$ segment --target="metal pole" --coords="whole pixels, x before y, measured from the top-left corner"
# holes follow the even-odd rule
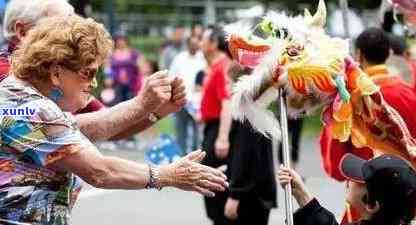
[[[289,143],[287,118],[286,103],[286,99],[285,94],[283,88],[279,88],[279,93],[280,119],[281,125],[282,141],[284,166],[288,168],[290,168],[290,154]],[[287,225],[293,225],[293,211],[292,192],[292,188],[290,184],[289,184],[285,186],[285,199],[286,215],[286,219]]]

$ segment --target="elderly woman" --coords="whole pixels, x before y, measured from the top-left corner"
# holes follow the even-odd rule
[[[173,95],[183,93],[183,98],[174,101],[165,97],[160,87],[166,80],[170,80],[169,76],[160,79],[160,76],[149,76],[143,84],[142,91],[135,97],[112,107],[106,108],[96,99],[92,97],[86,106],[77,112],[75,118],[80,129],[84,135],[93,141],[114,140],[119,140],[127,138],[146,129],[151,126],[160,119],[167,116],[171,113],[179,111],[185,104],[185,94],[183,81],[179,76],[171,85]],[[11,55],[15,50],[19,48],[20,44],[26,37],[29,31],[42,19],[57,16],[66,16],[75,14],[74,9],[68,1],[58,0],[32,0],[28,1],[20,0],[8,0],[6,8],[4,12],[3,31],[5,37],[8,43],[8,48],[0,50],[0,81],[4,79],[9,72],[11,60]]]
[[[96,187],[108,189],[135,189],[152,188],[161,189],[168,186],[190,191],[196,191],[208,196],[214,196],[213,191],[223,191],[228,185],[226,178],[220,171],[198,164],[206,154],[197,150],[175,163],[169,165],[156,167],[144,165],[114,157],[102,156],[93,144],[80,132],[70,112],[74,112],[83,107],[90,97],[96,72],[112,49],[112,42],[109,35],[103,26],[90,19],[86,19],[76,16],[64,17],[41,20],[38,25],[32,29],[12,58],[12,74],[0,83],[0,130],[1,134],[0,161],[0,224],[70,224],[70,211],[80,190],[80,178]],[[171,88],[166,84],[164,92],[167,96],[171,95]]]

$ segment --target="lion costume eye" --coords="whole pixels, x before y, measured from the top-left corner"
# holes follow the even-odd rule
[[[287,54],[292,57],[298,56],[299,54],[299,50],[295,48],[291,48],[287,50]]]
[[[286,48],[286,52],[285,52],[289,57],[293,59],[293,58],[297,58],[298,56],[302,55],[302,53],[304,49],[302,46],[298,45],[291,45]]]

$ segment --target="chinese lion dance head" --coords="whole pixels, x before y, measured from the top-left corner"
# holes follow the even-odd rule
[[[253,74],[242,79],[235,87],[233,103],[235,117],[240,119],[247,118],[261,133],[278,137],[277,123],[270,114],[263,109],[278,97],[275,87],[284,87],[290,99],[288,106],[290,117],[296,117],[309,112],[326,101],[337,92],[337,79],[344,79],[342,72],[344,61],[349,55],[349,45],[347,41],[337,38],[332,38],[326,34],[324,28],[326,21],[326,4],[321,0],[317,11],[313,17],[306,8],[303,16],[290,17],[283,13],[270,13],[258,26],[263,38],[250,33],[244,34],[229,33],[229,48],[235,60],[244,65],[254,69]]]
[[[318,8],[314,15],[305,9],[304,15],[294,16],[289,16],[284,13],[270,13],[251,31],[245,27],[232,27],[227,30],[228,36],[229,49],[234,59],[241,64],[253,69],[252,74],[241,78],[235,85],[232,102],[233,114],[234,118],[241,120],[247,119],[256,130],[269,137],[279,139],[280,135],[279,124],[272,112],[268,110],[268,106],[278,98],[278,89],[282,88],[286,97],[289,117],[295,118],[309,113],[323,106],[322,122],[332,128],[333,138],[343,141],[351,140],[356,147],[365,147],[386,149],[395,148],[416,156],[415,148],[406,126],[398,113],[385,103],[378,87],[355,63],[350,56],[348,41],[330,36],[325,32],[326,14],[326,8],[324,0],[320,0]],[[385,135],[394,131],[397,136],[390,139]],[[383,129],[388,126],[390,130]]]

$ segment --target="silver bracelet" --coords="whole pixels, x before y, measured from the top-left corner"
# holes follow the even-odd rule
[[[148,164],[149,170],[149,181],[147,185],[146,184],[146,189],[155,189],[160,190],[163,188],[160,185],[160,178],[159,171],[156,167],[149,165]]]

